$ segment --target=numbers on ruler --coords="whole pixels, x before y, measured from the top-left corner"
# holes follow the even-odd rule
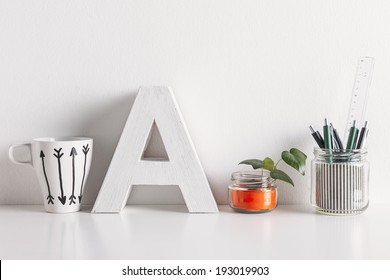
[[[368,90],[369,86],[374,63],[374,59],[370,57],[359,58],[355,79],[351,101],[348,116],[344,139],[346,139],[349,129],[355,119],[358,125],[362,125],[365,119],[365,113],[368,94]]]

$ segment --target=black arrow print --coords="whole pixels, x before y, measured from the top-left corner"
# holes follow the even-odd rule
[[[70,155],[72,158],[72,194],[69,199],[70,201],[69,205],[76,204],[75,200],[76,198],[74,194],[75,186],[75,157],[77,154],[76,148],[72,147]]]
[[[82,150],[84,154],[84,165],[83,176],[81,185],[80,194],[78,198],[79,198],[79,203],[81,203],[82,198],[82,194],[84,182],[85,178],[86,168],[87,155],[90,149],[89,146],[89,144],[88,143],[85,147],[84,145]]]
[[[43,170],[46,182],[48,190],[48,197],[47,195],[48,204],[54,204],[54,198],[51,194],[50,187],[47,176],[45,168],[45,164],[44,159],[45,155],[41,149],[40,156],[42,160],[42,162]]]
[[[57,154],[52,154],[57,158],[58,162],[59,178],[60,186],[61,196],[58,196],[58,198],[63,205],[65,205],[66,200],[66,196],[64,196],[63,188],[62,175],[61,164],[61,160],[60,160],[63,155],[63,153],[61,153],[62,148],[58,149],[54,149],[54,150],[56,153]]]

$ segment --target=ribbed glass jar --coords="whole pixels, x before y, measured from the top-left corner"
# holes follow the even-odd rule
[[[231,182],[228,188],[229,196],[229,205],[235,210],[240,212],[253,213],[269,212],[276,208],[277,204],[277,188],[274,184],[273,179],[269,177],[269,172],[264,170],[263,172],[259,171],[243,171],[232,173]]]
[[[314,158],[311,164],[311,203],[320,213],[335,215],[342,215],[357,214],[362,212],[369,206],[369,163],[367,160],[367,149],[357,150],[334,150],[314,148]]]

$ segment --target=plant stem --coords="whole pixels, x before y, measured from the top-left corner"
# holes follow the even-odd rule
[[[282,159],[281,157],[276,164],[275,167],[276,169],[276,167]]]

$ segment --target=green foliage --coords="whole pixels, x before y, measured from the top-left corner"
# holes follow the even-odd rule
[[[284,172],[276,168],[280,160],[275,165],[273,160],[267,156],[264,160],[260,160],[256,159],[245,160],[239,163],[240,164],[252,165],[253,169],[257,169],[261,168],[270,171],[270,177],[276,180],[280,180],[288,183],[294,186],[292,179]],[[305,175],[305,169],[307,156],[303,152],[296,148],[293,148],[288,151],[283,151],[281,155],[281,159],[288,165],[297,170],[300,174]]]
[[[248,159],[250,160],[245,160],[239,163],[239,164],[243,164],[250,165],[254,168],[252,169],[258,169],[263,167],[263,162],[261,160],[255,159]]]
[[[293,148],[289,150],[291,151],[283,151],[281,156],[284,161],[285,162],[303,175],[305,175],[305,165],[307,157],[304,153],[299,150],[295,148]]]
[[[294,186],[294,184],[291,178],[284,172],[280,170],[274,169],[276,170],[271,171],[270,175],[271,177],[272,178],[276,180],[277,179],[281,180],[282,181],[286,182]]]
[[[272,171],[275,169],[274,161],[271,158],[267,157],[263,160],[263,167],[261,167],[267,170]]]

